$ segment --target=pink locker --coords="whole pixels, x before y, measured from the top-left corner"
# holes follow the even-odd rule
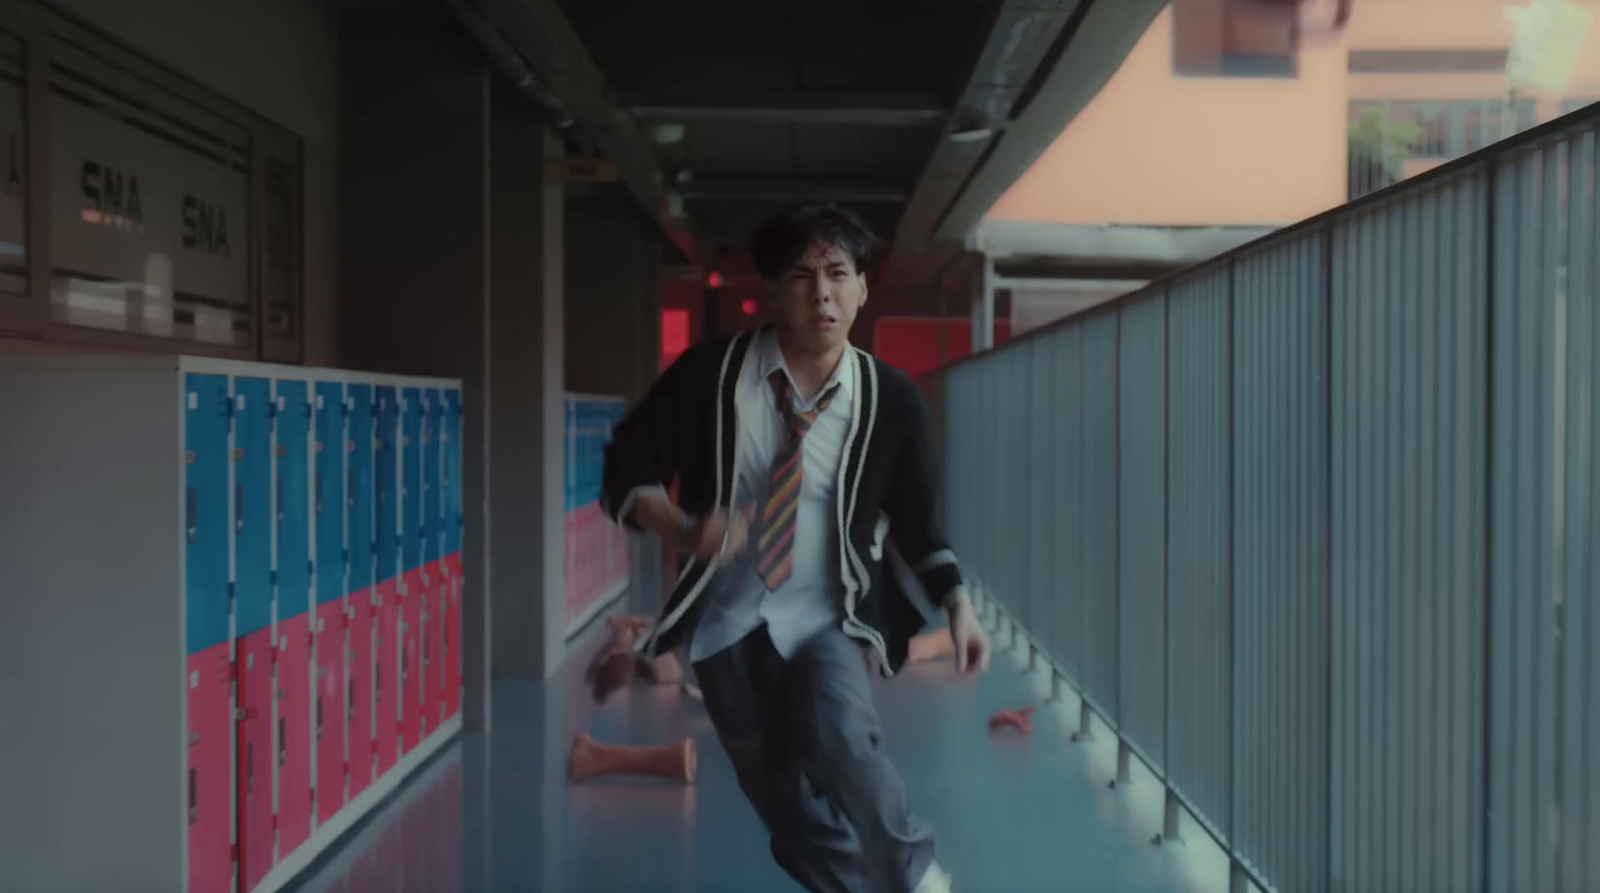
[[[400,674],[401,632],[401,616],[398,578],[391,578],[376,585],[377,603],[374,611],[376,662],[373,684],[375,717],[373,745],[375,772],[381,778],[397,761],[399,741]]]
[[[347,717],[345,672],[347,620],[343,600],[333,600],[318,606],[316,617],[316,693],[313,708],[313,733],[317,755],[317,819],[319,824],[328,822],[345,803],[346,772],[345,755]]]
[[[424,655],[426,667],[428,731],[437,728],[448,715],[447,704],[448,674],[446,640],[446,619],[449,599],[450,581],[443,561],[433,563],[428,586],[426,647]]]
[[[425,599],[421,568],[404,571],[403,577],[405,593],[400,602],[401,636],[400,696],[398,728],[400,753],[407,753],[420,743],[420,726],[419,719],[422,703],[422,675],[420,659],[420,641],[422,629],[422,604]]]
[[[372,603],[372,597],[366,589],[350,593],[348,612],[349,631],[347,656],[349,672],[346,682],[346,707],[347,713],[349,798],[353,799],[365,790],[375,778],[374,741],[374,683],[376,667],[376,610]]]
[[[229,775],[231,671],[227,641],[190,656],[187,662],[188,775],[189,893],[226,893],[232,874],[228,779]]]
[[[454,716],[459,712],[463,681],[461,659],[462,630],[461,621],[462,571],[461,554],[457,552],[445,556],[445,562],[448,572],[448,602],[445,610],[446,686],[446,718]]]
[[[237,757],[238,857],[242,888],[252,890],[274,865],[274,763],[273,704],[276,695],[273,682],[273,646],[271,627],[254,632],[238,640],[239,685],[238,690],[238,746]]]
[[[279,623],[279,651],[277,657],[278,696],[279,700],[277,747],[278,783],[278,852],[284,858],[306,841],[310,834],[311,816],[314,807],[311,771],[311,631],[308,623],[309,613],[304,611]]]

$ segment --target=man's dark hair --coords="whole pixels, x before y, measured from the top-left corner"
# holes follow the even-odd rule
[[[849,210],[833,205],[815,205],[787,209],[769,217],[758,226],[751,239],[750,250],[756,269],[763,279],[775,280],[801,257],[815,243],[837,246],[851,256],[857,272],[864,273],[876,257],[882,242],[860,216]]]

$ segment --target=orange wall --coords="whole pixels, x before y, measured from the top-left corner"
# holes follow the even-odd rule
[[[1301,49],[1298,78],[1189,78],[1171,74],[1171,9],[1161,14],[1104,89],[989,212],[991,218],[1090,224],[1205,225],[1283,224],[1305,218],[1346,201],[1348,102],[1371,99],[1505,99],[1503,74],[1349,75],[1348,49],[1505,49],[1512,33],[1502,11],[1507,0],[1358,0],[1348,33],[1339,46]],[[1565,96],[1600,99],[1600,0],[1581,0],[1596,15]],[[1538,120],[1558,115],[1560,97],[1539,97]],[[1407,167],[1413,173],[1432,165],[1415,161]]]
[[[1342,48],[1301,52],[1298,78],[1179,78],[1172,75],[1171,9],[1160,14],[1117,73],[1033,166],[992,208],[990,217],[1039,221],[1170,225],[1259,224],[1290,223],[1343,201],[1345,191],[1346,128],[1345,53]],[[1307,172],[1340,170],[1337,179]]]

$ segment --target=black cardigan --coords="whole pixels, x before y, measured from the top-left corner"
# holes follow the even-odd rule
[[[930,413],[919,389],[905,376],[860,349],[849,348],[843,361],[856,363],[858,385],[851,430],[841,464],[837,504],[842,532],[840,571],[845,599],[843,631],[876,647],[884,675],[892,675],[905,663],[909,639],[925,626],[924,616],[888,569],[885,537],[931,597],[940,602],[962,583],[960,568],[935,519],[939,480],[933,448]],[[735,400],[736,385],[755,333],[748,332],[689,348],[658,380],[643,400],[617,425],[605,453],[602,506],[610,519],[637,529],[630,519],[617,517],[635,488],[669,484],[677,476],[681,509],[695,516],[732,505],[738,424]],[[683,573],[653,626],[638,642],[638,652],[651,657],[675,647],[697,616],[700,595],[718,568],[716,559],[704,564],[686,557]]]

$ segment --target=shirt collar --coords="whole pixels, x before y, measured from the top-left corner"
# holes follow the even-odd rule
[[[782,370],[794,392],[798,392],[779,345],[775,327],[769,326],[762,331],[758,340],[757,362],[760,380],[765,383],[774,371]],[[853,361],[853,347],[847,346],[837,366],[830,377],[811,400],[801,405],[802,410],[810,407],[823,394],[837,385],[838,391],[836,397],[853,395],[856,365]]]

